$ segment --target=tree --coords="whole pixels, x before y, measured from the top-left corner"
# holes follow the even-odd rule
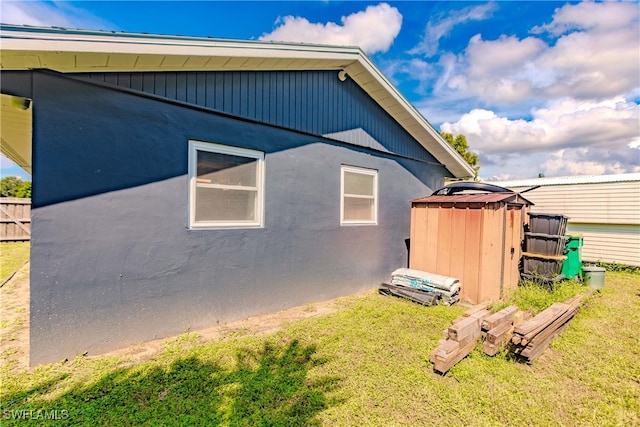
[[[32,186],[32,182],[30,181],[24,181],[20,187],[19,188],[15,196],[15,197],[22,198],[31,198]]]
[[[453,134],[444,132],[440,132],[440,134],[446,142],[450,144],[464,159],[474,170],[474,180],[478,180],[478,173],[480,168],[479,163],[479,158],[478,154],[471,152],[465,135],[459,134],[461,135],[454,136]]]
[[[31,187],[32,183],[29,181],[23,181],[19,178],[14,176],[8,176],[0,179],[0,197],[6,197],[31,198]]]

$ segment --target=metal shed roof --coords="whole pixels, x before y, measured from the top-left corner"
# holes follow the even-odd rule
[[[77,30],[8,25],[2,24],[0,28],[0,70],[50,69],[60,72],[170,71],[305,70],[335,70],[341,79],[346,75],[354,81],[410,134],[457,178],[473,177],[474,171],[464,160],[439,134],[433,127],[397,89],[358,47],[350,47],[274,42],[228,40],[203,37],[193,37]]]
[[[481,194],[468,194],[446,195],[435,195],[412,200],[410,201],[413,203],[443,203],[450,204],[463,203],[470,204],[468,203],[483,204],[500,202],[533,205],[531,202],[517,193],[483,193]]]

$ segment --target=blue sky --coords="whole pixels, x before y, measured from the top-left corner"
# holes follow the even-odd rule
[[[472,150],[480,154],[481,179],[529,178],[538,176],[593,175],[640,172],[640,9],[638,1],[606,2],[506,1],[495,2],[373,1],[181,1],[1,1],[0,20],[4,23],[117,31],[239,39],[276,40],[360,46],[394,84],[438,130],[466,135]],[[0,162],[3,175],[29,176],[3,157]]]

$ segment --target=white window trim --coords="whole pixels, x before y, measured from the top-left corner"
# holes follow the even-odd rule
[[[264,153],[260,151],[201,141],[189,140],[188,171],[189,176],[188,215],[188,229],[218,229],[241,228],[262,228],[264,225],[264,194],[265,192],[264,181],[265,170],[264,165]],[[249,221],[204,221],[196,222],[195,218],[196,186],[216,188],[222,188],[248,190],[257,190],[256,207],[256,219]],[[256,174],[256,187],[235,186],[197,183],[197,151],[203,151],[244,157],[258,159]]]
[[[378,171],[374,169],[363,168],[354,166],[342,165],[341,170],[341,180],[340,203],[340,224],[344,226],[373,225],[378,225],[378,202],[379,198],[378,193]],[[344,220],[344,204],[345,196],[356,198],[374,199],[373,216],[373,220]],[[373,176],[373,196],[353,195],[345,194],[344,190],[345,172],[357,173],[366,175]]]

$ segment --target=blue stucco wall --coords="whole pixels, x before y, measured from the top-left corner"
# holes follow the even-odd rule
[[[430,194],[432,188],[440,186],[447,169],[418,161],[330,141],[307,134],[240,119],[198,108],[164,102],[37,71],[32,75],[34,107],[32,252],[31,257],[31,364],[53,361],[83,353],[96,354],[135,343],[351,293],[374,288],[395,269],[406,265],[410,220],[410,199]],[[253,148],[265,151],[266,183],[265,227],[260,229],[187,230],[187,151],[189,139]],[[342,163],[379,170],[379,226],[340,226],[340,170]]]

